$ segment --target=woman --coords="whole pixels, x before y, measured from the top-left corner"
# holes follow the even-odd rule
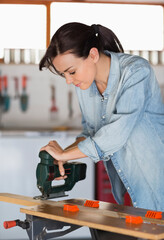
[[[43,58],[40,63],[40,71],[45,67],[64,77],[67,83],[75,85],[76,90],[81,110],[83,131],[77,138],[75,143],[63,150],[56,141],[51,141],[41,149],[50,153],[56,160],[59,166],[60,172],[62,177],[59,179],[65,178],[63,164],[67,161],[74,159],[82,158],[87,156],[96,162],[103,161],[111,181],[113,194],[116,200],[119,204],[123,204],[123,197],[126,191],[128,191],[134,207],[146,208],[148,209],[164,211],[164,189],[163,185],[164,179],[164,105],[162,101],[160,90],[153,71],[149,63],[144,59],[138,56],[134,56],[123,53],[123,48],[117,37],[111,30],[100,25],[95,25],[89,26],[79,23],[68,23],[59,28],[54,35],[48,48]]]

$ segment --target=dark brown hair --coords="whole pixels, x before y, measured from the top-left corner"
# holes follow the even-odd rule
[[[90,49],[94,47],[98,49],[99,53],[104,52],[104,50],[108,50],[114,52],[124,52],[123,48],[119,40],[115,34],[109,29],[103,26],[99,25],[95,25],[89,26],[81,23],[75,22],[71,22],[73,23],[68,23],[60,27],[53,36],[44,56],[41,60],[39,66],[40,71],[45,67],[52,71],[52,69],[56,71],[54,67],[52,62],[54,58],[58,55],[68,51],[78,57],[87,58],[89,54]]]

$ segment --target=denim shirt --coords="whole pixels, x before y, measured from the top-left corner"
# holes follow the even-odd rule
[[[119,204],[123,204],[123,197],[125,192],[128,191],[134,207],[137,207],[161,211],[164,211],[164,119],[164,105],[162,101],[161,92],[154,73],[149,63],[144,59],[138,56],[134,56],[122,53],[116,53],[105,51],[105,54],[111,56],[111,64],[107,87],[101,96],[94,81],[88,89],[84,90],[76,88],[78,98],[82,114],[82,120],[83,132],[76,137],[85,137],[86,139],[78,144],[79,150],[96,162],[103,160],[105,166],[110,179],[112,187],[112,191],[116,200]]]

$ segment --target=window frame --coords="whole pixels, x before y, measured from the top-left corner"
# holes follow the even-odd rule
[[[50,35],[50,31],[51,25],[50,27],[51,21],[51,3],[56,2],[75,2],[74,0],[1,0],[0,4],[28,4],[33,5],[31,4],[40,5],[45,5],[46,7],[46,48],[49,45],[51,36]],[[164,10],[164,2],[163,4],[160,0],[156,1],[152,0],[147,2],[148,1],[144,1],[140,2],[136,0],[112,0],[85,0],[85,2],[82,0],[76,0],[76,2],[84,3],[104,3],[123,4],[130,4],[149,5],[159,5],[163,7],[163,12]],[[3,59],[0,59],[0,63],[3,62]],[[164,18],[163,20],[163,25],[164,23]]]

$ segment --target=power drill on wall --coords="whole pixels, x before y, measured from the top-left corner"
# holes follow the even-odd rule
[[[38,163],[36,171],[37,185],[38,189],[41,191],[42,195],[34,197],[34,199],[44,199],[42,200],[48,199],[67,196],[64,191],[70,191],[78,181],[85,179],[86,175],[86,169],[87,167],[85,163],[75,162],[71,162],[64,164],[65,174],[68,177],[64,180],[66,184],[56,186],[52,186],[52,182],[55,178],[60,177],[60,174],[58,166],[53,163],[54,162],[54,158],[45,151],[40,151],[39,156],[41,160],[39,164]]]

